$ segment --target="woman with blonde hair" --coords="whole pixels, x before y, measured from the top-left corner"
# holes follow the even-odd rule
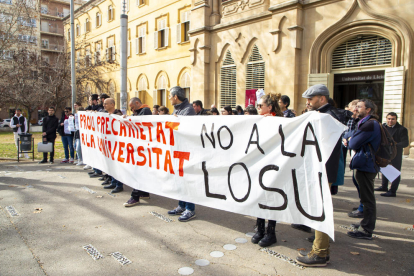
[[[257,225],[256,223],[257,230],[255,234],[251,239],[252,243],[257,244],[257,243],[262,247],[267,247],[277,242],[276,233],[275,234],[276,221],[272,220],[268,220],[268,226],[265,234],[265,219],[257,218]],[[282,94],[273,94],[269,93],[262,97],[257,105],[258,114],[265,116],[274,116],[283,117],[283,114],[280,109],[278,102]]]

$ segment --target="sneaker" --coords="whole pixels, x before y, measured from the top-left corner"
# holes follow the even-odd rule
[[[76,166],[81,166],[86,165],[81,161],[77,163]]]
[[[388,197],[396,197],[396,193],[394,193],[390,191],[388,191],[388,192],[380,194],[381,196]]]
[[[374,191],[377,191],[388,192],[388,189],[381,186],[379,187],[374,189]]]
[[[74,162],[73,158],[70,158],[69,163],[73,164]]]
[[[350,237],[358,239],[363,239],[372,240],[372,234],[368,233],[367,231],[363,230],[364,231],[359,231],[349,232],[346,234]]]
[[[349,217],[354,218],[362,218],[364,217],[363,212],[358,211],[360,210],[356,210],[354,211],[353,211],[349,213],[348,214]]]
[[[304,257],[308,255],[310,252],[311,251],[300,250],[298,253],[298,254],[300,257]],[[326,263],[329,263],[330,261],[330,256],[328,255],[324,258],[326,258]]]
[[[92,178],[98,178],[102,176],[102,174],[94,173],[92,174],[90,174],[89,177]]]
[[[311,228],[305,225],[297,224],[291,224],[291,227],[295,229],[310,233],[311,233]]]
[[[88,165],[86,165],[83,169],[85,170],[92,169],[92,167]]]
[[[135,200],[132,196],[127,202],[123,204],[125,207],[131,207],[139,204],[139,200]]]
[[[181,214],[186,210],[184,209],[179,206],[173,210],[168,211],[168,214],[171,215],[177,215]]]
[[[73,164],[77,164],[79,161],[78,160],[74,160]]]
[[[38,164],[42,164],[47,163],[47,160],[40,160],[42,161],[38,162]]]
[[[328,262],[326,257],[320,257],[311,251],[310,253],[305,256],[300,256],[296,258],[297,263],[304,266],[309,267],[322,267],[326,266]]]
[[[67,159],[65,159],[60,162],[61,163],[68,163],[70,161]]]
[[[196,217],[196,216],[194,211],[185,210],[182,214],[178,219],[180,222],[185,222],[190,220]]]

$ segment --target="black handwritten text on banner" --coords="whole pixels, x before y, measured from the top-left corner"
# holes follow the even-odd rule
[[[332,201],[326,175],[325,164],[345,127],[328,115],[311,112],[295,118],[266,117],[258,116],[189,116],[185,117],[159,116],[123,117],[104,113],[80,112],[80,126],[82,150],[84,162],[107,173],[131,187],[164,196],[241,214],[291,223],[304,224],[326,233],[333,238],[334,234]]]

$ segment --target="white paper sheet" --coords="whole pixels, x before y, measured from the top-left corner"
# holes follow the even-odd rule
[[[391,182],[393,182],[397,177],[401,175],[401,172],[396,169],[396,168],[391,165],[386,166],[388,167],[380,168],[381,173]]]

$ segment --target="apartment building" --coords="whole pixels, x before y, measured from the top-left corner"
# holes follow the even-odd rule
[[[190,81],[191,77],[190,42],[188,34],[190,27],[190,20],[191,0],[180,0],[176,1],[162,0],[137,0],[127,2],[128,28],[128,57],[127,61],[128,93],[128,99],[136,96],[151,107],[156,104],[166,106],[171,110],[173,109],[168,100],[168,90],[177,85],[184,87],[189,98],[193,100]],[[116,68],[105,73],[107,81],[107,88],[112,97],[116,98],[117,108],[120,104],[120,73],[119,69],[120,55],[120,25],[121,3],[107,0],[91,0],[75,11],[75,17],[76,55],[77,59],[86,59],[95,64],[103,60],[119,64]],[[101,93],[101,89],[91,82],[84,88],[86,94],[95,93]],[[70,40],[70,22],[69,17],[64,17],[66,39]]]
[[[66,41],[64,37],[64,29],[63,18],[70,14],[70,0],[42,0],[40,4],[40,28],[41,44],[40,44],[42,56],[48,63],[53,64],[58,54],[63,52],[65,45]],[[80,7],[85,1],[79,0],[75,0],[75,8]]]

